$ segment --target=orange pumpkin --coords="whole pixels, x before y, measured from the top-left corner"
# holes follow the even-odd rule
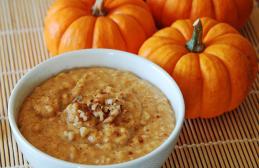
[[[253,0],[147,0],[147,2],[150,7],[153,14],[155,18],[159,24],[164,26],[168,26],[174,21],[178,19],[190,19],[194,20],[200,17],[210,17],[215,19],[221,22],[225,22],[230,24],[236,28],[242,27],[248,19],[251,13],[253,5]]]
[[[141,0],[63,0],[58,0],[53,3],[49,10],[45,19],[45,23],[44,34],[47,47],[52,55],[54,55],[68,51],[85,48],[110,48],[128,51],[130,52],[137,53],[139,48],[144,41],[156,31],[155,25],[151,14],[146,3]]]
[[[140,49],[139,55],[148,58],[162,67],[175,79],[182,91],[186,104],[186,118],[195,118],[200,117],[205,118],[217,116],[224,112],[229,111],[237,107],[243,100],[247,94],[252,83],[255,78],[257,69],[256,58],[256,53],[248,40],[243,37],[233,28],[229,24],[221,23],[209,18],[203,18],[200,20],[196,20],[193,26],[191,20],[179,20],[175,22],[170,26],[161,30],[156,33],[145,42]]]

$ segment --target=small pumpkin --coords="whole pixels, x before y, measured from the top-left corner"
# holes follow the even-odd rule
[[[139,48],[144,41],[156,31],[155,25],[151,14],[146,3],[141,0],[67,0],[57,0],[52,5],[48,11],[44,24],[45,23],[44,34],[47,47],[52,55],[54,55],[68,51],[86,48],[109,48],[123,50],[135,53],[137,53]]]
[[[221,22],[225,22],[230,24],[236,28],[242,27],[248,19],[252,11],[253,5],[253,0],[147,0],[148,5],[149,5],[154,16],[158,23],[163,26],[168,26],[174,21],[178,19],[190,19],[194,20],[200,17],[210,17],[215,19]]]
[[[182,91],[186,104],[186,118],[195,118],[199,117],[206,118],[217,116],[225,112],[236,108],[244,99],[247,94],[252,83],[255,78],[257,69],[256,56],[255,51],[249,41],[240,35],[238,31],[226,23],[221,23],[209,18],[203,18],[195,21],[193,26],[191,20],[178,20],[169,27],[160,30],[147,40],[142,46],[139,51],[139,55],[148,58],[162,67],[175,79]]]

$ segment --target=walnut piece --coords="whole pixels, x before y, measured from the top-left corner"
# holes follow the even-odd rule
[[[84,97],[84,98],[80,95],[76,96],[71,104],[67,106],[68,107],[64,110],[67,112],[67,121],[69,122],[73,122],[77,126],[82,120],[82,122],[86,122],[90,120],[93,118],[98,122],[109,123],[113,122],[118,115],[123,111],[122,107],[123,101],[121,94],[117,95],[118,94],[112,95],[112,87],[108,86],[103,89],[98,91],[94,96],[90,98]],[[86,102],[81,101],[86,99]]]
[[[72,126],[72,129],[76,132],[66,131],[64,132],[64,136],[70,141],[72,141],[74,137],[74,133],[78,134],[83,138],[87,137],[88,141],[92,143],[97,139],[90,133],[93,128],[101,123],[105,124],[107,123],[111,123],[115,120],[117,116],[124,112],[123,105],[124,101],[122,96],[112,92],[112,87],[106,87],[102,90],[99,90],[95,95],[89,97],[85,96],[77,95],[70,104],[66,107],[64,111],[66,114],[66,120],[69,127]]]
[[[74,137],[75,137],[74,132],[70,131],[64,131],[64,137],[69,141],[73,141]]]

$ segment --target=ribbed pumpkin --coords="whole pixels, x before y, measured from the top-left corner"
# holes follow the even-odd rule
[[[252,83],[256,75],[257,68],[256,61],[256,53],[248,40],[243,37],[233,28],[229,24],[221,23],[209,18],[203,18],[200,20],[196,20],[193,26],[191,20],[179,20],[175,22],[170,26],[161,30],[156,33],[145,42],[140,49],[139,55],[148,58],[162,67],[174,78],[179,85],[183,93],[186,104],[186,118],[195,118],[199,117],[206,118],[217,116],[224,112],[229,111],[237,107],[244,99],[247,94]]]
[[[151,14],[146,3],[141,0],[62,0],[57,0],[52,5],[48,11],[45,21],[44,35],[47,47],[52,55],[54,55],[68,51],[85,48],[109,48],[123,50],[135,53],[137,53],[139,48],[144,41],[156,31],[155,25]]]
[[[168,26],[178,19],[190,19],[194,20],[200,17],[210,17],[215,19],[221,22],[225,22],[230,24],[236,28],[242,27],[249,17],[251,13],[253,5],[253,0],[146,0],[151,9],[152,13],[159,24],[163,26]]]

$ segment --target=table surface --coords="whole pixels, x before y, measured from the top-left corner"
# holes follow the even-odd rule
[[[257,74],[257,78],[249,94],[243,103],[236,109],[219,117],[211,119],[204,119],[186,120],[175,149],[163,166],[163,168],[180,167],[243,167],[259,167],[259,162],[258,158],[259,150],[259,91],[259,74]],[[43,19],[52,0],[0,0],[0,167],[5,168],[20,168],[29,167],[28,163],[23,157],[11,133],[9,124],[7,118],[7,105],[8,99],[13,88],[16,83],[29,69],[50,57],[45,46],[43,36]],[[242,34],[250,40],[256,49],[258,58],[259,58],[259,7],[255,5],[254,9],[249,21],[241,31]]]

